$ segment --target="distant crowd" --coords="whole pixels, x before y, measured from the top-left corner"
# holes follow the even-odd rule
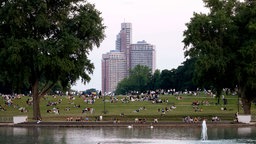
[[[145,93],[132,92],[125,96],[121,97],[117,97],[113,95],[109,96],[108,95],[108,99],[104,99],[103,100],[104,96],[94,93],[90,94],[76,95],[67,95],[66,97],[69,101],[69,106],[65,107],[64,112],[69,111],[73,108],[81,109],[81,114],[94,114],[95,110],[93,106],[96,101],[100,99],[103,101],[111,103],[115,103],[119,102],[123,103],[127,103],[139,101],[147,101],[153,104],[165,103],[169,106],[164,106],[160,108],[156,109],[160,116],[165,116],[169,112],[174,110],[177,108],[175,103],[171,102],[167,99],[163,99],[159,96],[169,94],[175,96],[177,100],[183,100],[182,95],[186,94],[187,95],[198,96],[201,91],[190,91],[176,92],[174,88],[166,91],[163,90],[149,91]],[[0,105],[0,111],[5,111],[12,106],[21,112],[25,113],[29,111],[25,107],[33,105],[33,98],[29,96],[26,101],[26,105],[20,106],[14,103],[13,104],[13,99],[19,99],[25,95],[1,95],[4,101],[4,105]],[[59,115],[61,110],[57,106],[62,103],[62,97],[56,96],[58,95],[53,95],[54,100],[49,101],[48,97],[44,98],[47,102],[46,106],[50,108],[46,110],[46,113],[50,113]],[[191,102],[192,109],[196,112],[202,112],[203,110],[201,106],[204,105],[210,105],[209,101],[204,100],[202,101],[195,101]],[[184,122],[188,123],[200,121],[201,119],[198,117],[191,118],[190,116],[186,116],[183,120]],[[75,104],[74,101],[77,97],[78,98],[82,99],[84,103],[92,105],[86,107]],[[147,109],[145,106],[142,106],[137,109],[133,110],[134,113],[138,113]],[[208,90],[204,90],[203,92],[210,97],[214,97],[215,96],[212,91]],[[228,100],[222,97],[224,103],[224,107],[220,110],[227,110],[226,106]],[[79,121],[80,117],[73,118],[68,116],[67,121],[72,121],[74,120]],[[216,116],[212,118],[212,121],[220,121],[220,119]],[[88,120],[88,116],[84,119]],[[124,116],[124,113],[119,114]],[[223,91],[227,92],[228,90]]]

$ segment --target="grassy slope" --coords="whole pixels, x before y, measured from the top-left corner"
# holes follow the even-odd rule
[[[161,100],[168,99],[168,103],[153,104],[149,101],[138,101],[126,103],[123,103],[119,100],[123,97],[118,96],[119,101],[115,103],[109,103],[109,97],[106,98],[105,108],[107,112],[106,114],[101,113],[104,111],[104,106],[103,99],[96,99],[96,102],[93,104],[88,104],[83,101],[82,97],[76,96],[74,100],[69,100],[67,96],[58,96],[55,98],[52,96],[48,96],[44,99],[41,100],[41,113],[44,121],[65,121],[67,117],[75,117],[82,116],[84,119],[87,115],[91,121],[94,121],[96,116],[103,115],[104,120],[112,120],[116,117],[122,121],[132,121],[136,118],[145,118],[150,121],[154,118],[157,118],[161,121],[181,121],[184,116],[188,116],[205,118],[209,119],[213,116],[219,116],[223,120],[227,120],[232,121],[237,110],[237,96],[225,96],[228,100],[227,110],[222,112],[221,108],[223,103],[221,99],[221,105],[215,105],[217,100],[208,96],[204,95],[197,96],[187,95],[183,95],[183,100],[177,100],[175,96],[168,95],[161,96]],[[27,105],[26,101],[29,97],[25,96],[20,99],[14,99],[12,102],[20,107],[24,107],[28,109],[28,113],[23,113],[18,110],[18,108],[10,107],[4,104],[4,101],[1,97],[0,104],[5,107],[8,111],[0,111],[0,117],[10,117],[18,115],[28,115],[30,121],[32,117],[32,106]],[[55,107],[60,109],[60,114],[58,115],[51,113],[47,113],[46,111],[53,108],[55,106],[46,106],[49,101],[54,102],[58,102],[59,98],[63,101]],[[192,106],[192,102],[197,100],[200,102],[204,100],[209,101],[210,105],[201,105],[198,107],[204,110],[201,112],[195,112]],[[174,103],[177,108],[174,110],[166,112],[165,116],[161,116],[161,112],[158,112],[158,110],[166,107],[170,107]],[[93,114],[87,113],[82,115],[82,110],[86,107],[93,107],[95,110]],[[256,114],[256,106],[252,104],[252,114]],[[142,110],[139,112],[133,112],[136,110],[144,106],[147,110]],[[69,111],[65,111],[66,106],[72,109]],[[75,104],[82,106],[79,108],[74,108]],[[122,113],[124,113],[124,117],[119,116]],[[240,113],[242,113],[242,110],[240,106]]]

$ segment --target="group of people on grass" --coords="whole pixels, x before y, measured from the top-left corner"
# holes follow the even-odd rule
[[[176,106],[174,104],[169,107],[162,108],[158,108],[158,112],[162,113],[161,114],[161,116],[163,116],[167,113],[165,112],[168,112],[176,109]]]
[[[183,122],[188,123],[197,123],[203,120],[202,119],[201,117],[195,117],[187,116],[183,118]],[[212,122],[218,122],[222,120],[217,116],[213,116],[211,119]]]
[[[161,103],[165,103],[169,105],[169,106],[162,108],[158,108],[158,112],[162,114],[159,115],[163,116],[169,111],[176,109],[176,105],[169,103],[168,99],[162,99],[160,98],[160,94],[156,92],[150,92],[145,94],[137,95],[139,94],[133,95],[129,95],[122,98],[119,100],[123,103],[127,103],[137,101],[151,101],[152,104]],[[67,96],[67,98],[70,102],[70,106],[66,107],[64,111],[70,111],[72,107],[76,108],[80,108],[82,114],[86,113],[90,113],[91,114],[95,111],[93,107],[85,107],[75,104],[74,101],[77,97],[73,96]],[[58,99],[58,97],[54,96],[55,99],[56,97],[56,101],[50,101],[48,100],[47,106],[52,107],[46,111],[47,113],[60,114],[60,110],[57,106],[62,103],[62,99]],[[100,98],[100,96],[94,95],[87,96],[83,95],[82,96],[78,96],[86,103],[84,104],[94,104],[96,100]],[[201,102],[197,101],[193,101],[192,104],[193,108],[195,112],[199,112],[203,111],[202,107],[198,107],[201,105],[209,105],[209,101],[205,100]],[[8,96],[4,96],[5,102],[6,105],[9,106],[14,105],[12,101],[13,97]],[[113,96],[109,96],[109,102],[111,103],[115,103],[119,101],[118,97]],[[186,122],[191,122],[191,118],[194,122],[196,122],[198,118],[194,118],[188,117],[186,119],[184,118],[185,123]],[[26,102],[29,106],[33,104],[33,98],[29,97]],[[28,111],[24,106],[22,107],[16,107],[22,112],[28,112]],[[140,112],[141,110],[145,110],[145,107],[141,107],[138,109],[134,110],[134,112]],[[178,100],[183,100],[182,96],[177,95],[176,98]],[[0,110],[5,110],[7,109],[0,105]],[[214,121],[218,121],[218,119],[211,119]],[[224,100],[225,104],[228,102]],[[13,98],[17,98],[19,97],[15,97]]]
[[[0,111],[7,111],[8,107],[12,107],[18,110],[23,113],[27,113],[28,111],[25,106],[19,106],[19,105],[14,103],[13,100],[15,99],[19,99],[23,96],[25,96],[21,94],[17,95],[19,94],[15,95],[17,94],[13,95],[1,95],[3,100],[4,100],[4,105],[0,105]]]

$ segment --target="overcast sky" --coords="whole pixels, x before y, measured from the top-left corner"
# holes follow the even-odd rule
[[[104,25],[107,27],[105,31],[106,37],[99,48],[94,48],[89,57],[94,64],[95,68],[93,75],[91,75],[91,80],[88,84],[84,85],[78,80],[77,83],[72,89],[82,91],[91,88],[96,88],[97,90],[101,90],[101,59],[103,54],[115,49],[115,44],[116,36],[120,31],[122,22],[128,22],[132,23],[132,43],[137,43],[137,41],[145,40],[145,41],[156,46],[156,68],[162,70],[166,69],[170,70],[173,68],[177,68],[185,60],[183,48],[184,46],[182,42],[183,38],[183,32],[186,28],[185,23],[188,23],[194,12],[200,13],[201,12],[206,13],[207,11],[202,0],[86,0],[90,3],[95,4],[96,9],[102,12],[101,17],[103,17]]]

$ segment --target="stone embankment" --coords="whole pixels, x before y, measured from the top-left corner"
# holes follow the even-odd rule
[[[152,126],[157,127],[201,127],[202,124],[200,122],[196,123],[173,122],[161,122],[155,123],[147,122],[143,123],[125,122],[114,123],[109,121],[89,122],[82,122],[71,121],[67,122],[26,122],[17,124],[9,123],[0,123],[0,126],[4,126],[23,127],[126,127],[130,126],[137,127],[148,127]],[[215,126],[222,127],[241,127],[252,126],[256,126],[256,123],[252,123],[248,124],[239,123],[227,122],[229,121],[223,122],[224,121],[220,122],[208,122],[207,125],[209,127],[217,127]]]

